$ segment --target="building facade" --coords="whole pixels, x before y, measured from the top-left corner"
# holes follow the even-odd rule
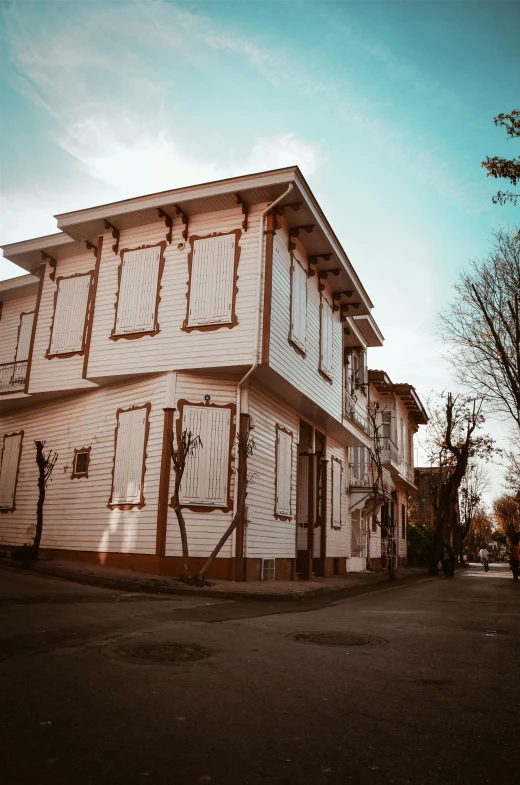
[[[366,568],[351,499],[352,451],[370,448],[368,348],[382,345],[383,337],[373,318],[370,298],[298,168],[294,167],[156,194],[57,216],[59,233],[3,247],[5,256],[29,274],[0,284],[0,543],[9,547],[29,542],[34,535],[37,482],[34,441],[41,440],[59,455],[45,499],[42,550],[50,554],[175,576],[182,571],[181,544],[172,498],[174,479],[170,448],[185,431],[200,436],[200,445],[189,458],[180,491],[194,568],[203,563],[235,516],[248,477],[247,500],[236,530],[215,560],[212,575],[233,580],[325,575]],[[253,450],[248,459],[237,449],[238,438],[253,440]]]

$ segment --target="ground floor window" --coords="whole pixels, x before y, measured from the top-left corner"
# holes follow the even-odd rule
[[[144,485],[146,445],[149,427],[149,414],[151,407],[150,403],[140,407],[133,407],[127,410],[118,410],[116,430],[112,490],[109,506],[126,509],[144,506]]]
[[[15,497],[21,450],[23,435],[23,431],[18,433],[4,435],[3,439],[2,450],[0,457],[0,510],[7,511],[11,511],[15,509]]]

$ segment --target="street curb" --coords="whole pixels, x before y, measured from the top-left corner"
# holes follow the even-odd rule
[[[0,558],[0,568],[12,571],[19,571],[25,574],[41,575],[65,580],[79,584],[143,594],[143,593],[192,597],[204,597],[215,598],[233,601],[248,601],[252,602],[261,601],[278,602],[294,601],[326,595],[334,594],[340,599],[343,592],[347,597],[352,592],[360,593],[371,590],[384,584],[389,589],[414,580],[422,580],[430,576],[415,575],[399,579],[391,588],[386,580],[378,580],[368,584],[361,584],[350,586],[327,586],[308,589],[290,593],[267,593],[257,594],[240,591],[221,591],[209,588],[197,588],[191,589],[163,584],[157,581],[132,580],[110,576],[105,576],[68,570],[60,567],[54,567],[41,564],[27,568]]]

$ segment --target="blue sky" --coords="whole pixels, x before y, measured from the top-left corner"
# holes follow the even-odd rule
[[[52,214],[159,190],[295,163],[299,164],[361,277],[375,305],[374,315],[387,339],[385,348],[372,352],[369,365],[386,369],[394,380],[414,383],[421,394],[453,385],[432,331],[437,313],[449,297],[457,272],[469,259],[486,253],[493,229],[502,224],[519,224],[520,209],[495,207],[490,201],[498,183],[487,178],[479,163],[489,154],[516,154],[502,131],[493,126],[493,116],[520,106],[519,2],[298,2],[51,2],[24,2],[0,3],[1,201],[0,243],[7,243],[55,231]],[[0,279],[19,273],[14,266],[0,260]]]

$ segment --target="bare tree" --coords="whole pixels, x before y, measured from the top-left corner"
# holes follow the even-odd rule
[[[459,558],[459,564],[464,565],[463,553],[464,543],[473,525],[473,520],[483,501],[483,495],[489,486],[488,476],[480,462],[470,461],[466,472],[459,487],[457,507],[453,530],[453,547]]]
[[[372,436],[372,446],[367,448],[369,456],[369,469],[372,481],[372,505],[371,509],[373,518],[378,526],[383,530],[383,521],[377,518],[378,509],[391,497],[384,487],[384,470],[382,456],[385,445],[381,431],[383,427],[382,415],[386,408],[382,409],[377,401],[367,407],[367,413],[369,424],[369,429]],[[385,520],[385,536],[387,550],[386,557],[389,579],[394,580],[396,576],[396,551],[395,520],[394,515]],[[366,568],[370,570],[370,551],[371,527],[367,522],[367,545]]]
[[[509,181],[511,185],[516,186],[520,180],[520,157],[509,159],[496,156],[488,157],[481,164],[487,171],[487,177],[492,177],[496,179],[505,179]],[[520,138],[520,111],[515,109],[509,114],[502,113],[494,118],[494,122],[497,127],[500,126],[505,128],[507,136],[511,139]],[[493,203],[503,205],[509,202],[516,206],[519,194],[511,191],[499,191],[493,198]]]
[[[191,431],[183,430],[176,444],[172,438],[171,443],[171,456],[175,472],[175,480],[174,491],[172,499],[172,505],[176,515],[180,530],[183,558],[184,574],[187,579],[191,578],[191,570],[188,541],[185,522],[180,501],[180,489],[188,458],[197,449],[203,446],[201,441],[200,436],[195,436]]]
[[[229,526],[222,536],[209,557],[204,564],[194,582],[197,585],[205,586],[206,580],[205,575],[225,543],[237,526],[244,509],[247,496],[248,487],[254,479],[255,473],[244,473],[244,481],[240,497],[237,504],[237,509]],[[254,438],[249,434],[244,438],[239,433],[237,436],[237,451],[240,461],[247,465],[247,459],[252,456],[255,448]]]
[[[34,558],[38,557],[43,527],[43,510],[47,487],[49,482],[58,457],[57,453],[51,450],[45,452],[46,441],[35,441],[34,444],[36,451],[36,461],[38,469],[38,492],[36,528],[33,546],[32,547]]]
[[[437,575],[439,554],[442,543],[452,529],[457,512],[457,506],[460,486],[466,474],[470,460],[477,458],[487,459],[494,453],[494,442],[489,436],[476,433],[482,426],[485,421],[482,411],[482,399],[460,395],[454,396],[450,393],[444,393],[436,400],[431,399],[428,403],[430,421],[426,432],[425,447],[432,466],[436,465],[436,471],[431,473],[431,496],[434,513],[434,531],[432,552],[430,562],[430,574]]]
[[[439,331],[442,338],[448,345],[450,358],[458,379],[476,396],[484,396],[487,410],[512,419],[520,431],[520,234],[510,230],[500,230],[494,234],[494,242],[490,252],[483,260],[471,262],[469,270],[462,273],[456,287],[456,297],[441,316]]]

